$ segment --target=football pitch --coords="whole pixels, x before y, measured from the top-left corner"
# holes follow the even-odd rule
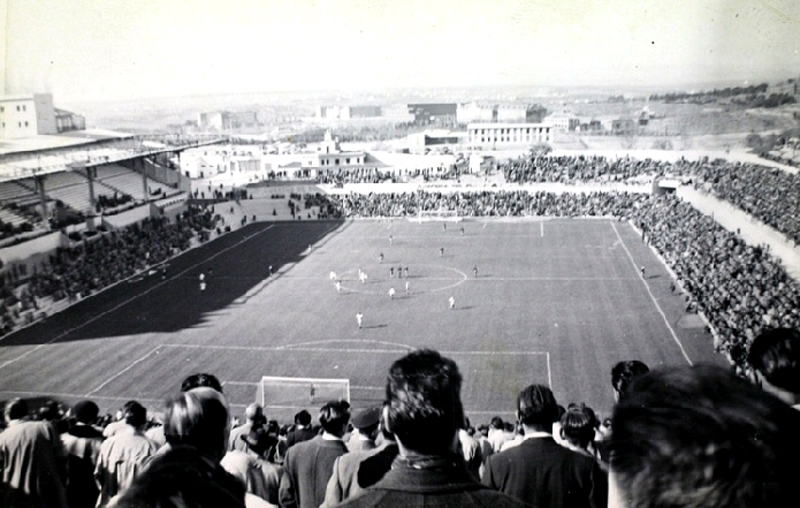
[[[0,342],[0,399],[52,397],[70,403],[85,397],[95,400],[106,412],[133,398],[157,412],[189,373],[208,372],[220,377],[235,414],[256,399],[261,376],[349,380],[353,407],[381,403],[387,370],[393,361],[415,348],[434,348],[457,361],[464,379],[462,397],[472,422],[486,422],[494,415],[512,418],[516,393],[531,382],[550,385],[560,403],[585,402],[606,416],[614,406],[609,371],[618,360],[639,359],[652,366],[726,362],[713,351],[712,338],[697,315],[685,314],[683,296],[670,290],[671,278],[665,267],[627,222],[597,219],[485,220],[417,223],[399,220],[307,221],[252,224],[170,260],[165,277],[159,271],[122,282]],[[303,407],[314,413],[328,395],[325,389],[266,391],[266,416],[286,422]],[[332,270],[341,284],[339,292],[329,274]],[[199,274],[205,275],[206,289],[200,291]],[[363,314],[361,329],[355,317]],[[368,277],[359,281],[359,269]]]

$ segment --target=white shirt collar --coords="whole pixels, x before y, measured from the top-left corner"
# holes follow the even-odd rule
[[[523,439],[525,440],[539,438],[551,438],[553,437],[551,433],[540,431],[532,431],[534,432],[526,433]]]

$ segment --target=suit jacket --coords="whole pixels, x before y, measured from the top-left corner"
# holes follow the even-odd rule
[[[410,465],[403,457],[396,457],[390,469],[379,482],[361,494],[345,501],[339,508],[407,508],[436,506],[438,508],[487,508],[524,508],[523,504],[509,496],[491,490],[477,482],[467,470],[460,456],[447,461],[438,461],[429,466]]]
[[[521,444],[506,451],[491,456],[486,463],[483,479],[485,485],[514,497],[531,506],[546,508],[601,508],[607,506],[608,482],[607,477],[594,458],[574,452],[559,445],[550,437],[525,439]]]
[[[338,457],[347,453],[347,448],[341,440],[326,440],[320,435],[311,440],[299,443],[291,447],[287,452],[279,490],[279,498],[280,506],[284,508],[318,508],[324,502],[327,484],[332,474],[334,462]]]
[[[61,440],[68,458],[68,476],[66,486],[68,504],[70,508],[94,508],[96,503],[99,492],[94,476],[94,472],[103,440],[102,432],[89,425],[76,424],[66,433],[61,434]]]
[[[307,428],[298,429],[288,433],[286,441],[287,447],[291,447],[296,444],[302,442],[307,441],[312,439],[318,435],[317,431],[310,427],[305,427]]]
[[[330,508],[349,498],[361,493],[368,487],[378,482],[390,468],[392,463],[398,452],[398,446],[392,442],[387,442],[378,448],[367,450],[353,451],[338,457],[334,463],[332,475],[327,485],[325,501],[320,508]]]
[[[375,441],[371,439],[363,439],[356,437],[347,441],[346,446],[350,452],[363,451],[367,451],[372,450],[377,448]]]
[[[241,436],[247,436],[251,430],[253,425],[253,421],[248,421],[234,428],[230,431],[228,447],[228,451],[232,451],[236,450],[246,452],[248,452],[247,445]]]
[[[0,506],[19,508],[29,507],[33,508],[40,507],[67,508],[66,492],[63,485],[61,475],[66,461],[61,441],[57,435],[53,426],[49,422],[13,420],[4,431],[0,432]]]

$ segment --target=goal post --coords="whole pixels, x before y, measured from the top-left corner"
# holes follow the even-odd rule
[[[295,377],[263,376],[258,385],[256,396],[256,402],[266,409],[272,407],[304,407],[315,404],[321,404],[334,400],[344,400],[350,403],[350,379],[324,378],[303,378]]]
[[[437,221],[452,222],[459,222],[464,219],[458,215],[458,211],[454,209],[442,209],[440,210],[419,210],[418,214],[410,219],[415,222],[433,222]]]

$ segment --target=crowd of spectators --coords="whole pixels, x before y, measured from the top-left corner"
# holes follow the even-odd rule
[[[639,160],[630,157],[618,158],[590,155],[553,156],[536,153],[530,153],[523,157],[512,159],[499,167],[508,183],[541,183],[545,182],[571,184],[606,181],[611,182],[625,182],[645,176],[651,180],[674,172],[671,162],[648,159]]]
[[[646,195],[631,193],[603,193],[597,192],[560,194],[542,191],[530,192],[526,190],[512,191],[498,190],[492,191],[447,193],[422,191],[406,193],[381,193],[332,195],[328,198],[337,203],[346,217],[413,217],[424,211],[455,210],[460,217],[513,217],[536,216],[569,217],[601,217],[628,218],[637,204],[646,200]]]
[[[332,184],[336,186],[347,184],[380,183],[395,183],[402,181],[421,180],[425,182],[443,179],[456,179],[463,172],[464,166],[463,162],[459,164],[454,164],[447,167],[442,166],[436,167],[417,168],[396,170],[382,170],[378,168],[366,168],[353,170],[349,169],[340,169],[321,173],[316,180],[319,184]]]
[[[2,321],[2,333],[8,333],[20,324],[21,315],[32,321],[36,317],[33,313],[39,308],[38,300],[49,297],[56,301],[65,299],[72,301],[86,297],[112,284],[158,265],[190,247],[193,241],[206,241],[218,221],[210,210],[203,207],[191,206],[173,221],[163,217],[149,218],[119,230],[111,230],[69,247],[61,248],[30,270],[23,265],[9,265],[0,278],[0,293],[4,298]]]
[[[652,181],[662,178],[677,178],[687,181],[721,199],[734,205],[785,235],[796,244],[800,244],[800,176],[778,169],[755,164],[704,157],[693,161],[682,158],[672,162],[649,159],[638,160],[628,157],[612,159],[602,156],[583,155],[575,156],[550,156],[531,153],[526,156],[509,161],[501,167],[506,181],[513,183],[528,183],[555,182],[569,184],[608,182]]]
[[[726,161],[718,159],[693,168],[692,174],[696,186],[704,189],[716,197],[732,204],[780,232],[796,245],[800,245],[800,176],[778,169],[757,165]]]
[[[0,503],[10,508],[197,507],[209,506],[302,508],[431,506],[515,508],[525,506],[560,508],[639,507],[697,507],[798,506],[793,467],[800,445],[796,430],[800,416],[800,331],[775,327],[757,336],[747,361],[755,372],[751,383],[723,369],[711,366],[650,368],[639,360],[621,361],[609,367],[616,403],[612,413],[601,419],[584,403],[559,404],[548,385],[532,384],[519,390],[514,407],[516,421],[505,421],[498,415],[476,429],[470,425],[461,400],[462,375],[456,362],[430,349],[415,350],[394,361],[388,370],[384,402],[353,412],[347,400],[328,401],[319,409],[317,426],[306,409],[296,414],[294,426],[267,419],[263,407],[255,403],[246,407],[243,424],[232,414],[220,380],[208,373],[190,375],[167,399],[161,418],[148,418],[148,410],[134,399],[124,404],[113,421],[99,417],[99,405],[86,398],[67,408],[52,400],[35,409],[22,399],[9,400],[4,411],[6,428],[0,434]]]
[[[317,178],[317,183],[326,184],[342,185],[346,183],[379,183],[392,180],[390,172],[382,171],[377,168],[360,168],[356,170],[349,170],[341,169],[322,172]]]
[[[662,256],[675,273],[681,285],[687,292],[687,310],[700,310],[706,316],[718,336],[717,349],[725,353],[739,367],[744,367],[743,361],[748,345],[762,329],[779,326],[800,328],[800,287],[765,247],[747,245],[742,239],[718,225],[712,218],[701,213],[685,202],[671,196],[653,197],[641,203],[633,212],[633,219],[645,233],[645,238]]]

